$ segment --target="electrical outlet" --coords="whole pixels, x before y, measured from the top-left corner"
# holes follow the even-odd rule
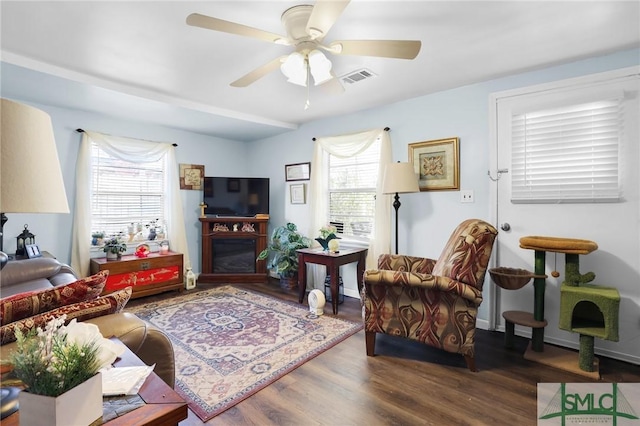
[[[460,193],[460,202],[463,203],[474,203],[474,191],[472,190],[461,190]]]

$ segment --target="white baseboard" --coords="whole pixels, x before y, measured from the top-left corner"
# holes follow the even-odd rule
[[[640,357],[624,353],[613,351],[608,349],[595,347],[593,352],[597,355],[630,363],[636,365],[640,365]],[[559,346],[576,350],[579,350],[579,343],[562,339],[546,336],[545,337],[543,342]],[[515,335],[528,338],[530,339],[532,334],[530,328],[520,328],[516,326],[515,331]],[[482,320],[478,319],[475,326],[480,329],[489,330],[489,322],[486,320]],[[504,325],[498,325],[495,330],[504,333],[505,331]]]

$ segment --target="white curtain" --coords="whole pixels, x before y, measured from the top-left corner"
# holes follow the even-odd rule
[[[167,227],[167,232],[171,241],[171,250],[183,254],[184,265],[190,265],[185,224],[179,187],[179,173],[178,166],[173,145],[169,143],[160,143],[107,135],[94,132],[84,131],[77,162],[76,177],[76,197],[72,247],[71,267],[83,277],[89,275],[91,220],[90,204],[91,194],[91,143],[93,142],[110,155],[125,161],[134,162],[152,162],[164,159],[166,176],[165,183],[165,211]]]
[[[391,239],[390,221],[391,213],[391,196],[381,192],[385,166],[392,161],[391,152],[391,144],[388,132],[383,129],[375,129],[367,131],[332,137],[317,138],[315,143],[310,186],[311,230],[317,232],[322,226],[327,225],[328,211],[328,154],[343,158],[347,158],[361,153],[380,137],[381,144],[374,219],[373,236],[368,247],[367,268],[375,268],[379,254],[390,253]],[[314,287],[322,288],[324,276],[324,268],[311,267],[308,272],[314,277]]]

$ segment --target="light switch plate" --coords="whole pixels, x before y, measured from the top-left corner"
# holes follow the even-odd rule
[[[463,203],[474,203],[474,191],[472,190],[461,190],[460,193],[460,202]]]

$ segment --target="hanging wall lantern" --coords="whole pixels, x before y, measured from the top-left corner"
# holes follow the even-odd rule
[[[22,233],[15,238],[17,239],[16,246],[16,257],[27,257],[25,249],[26,245],[30,245],[35,244],[35,235],[31,233],[28,229],[28,224],[24,224],[24,229]]]

